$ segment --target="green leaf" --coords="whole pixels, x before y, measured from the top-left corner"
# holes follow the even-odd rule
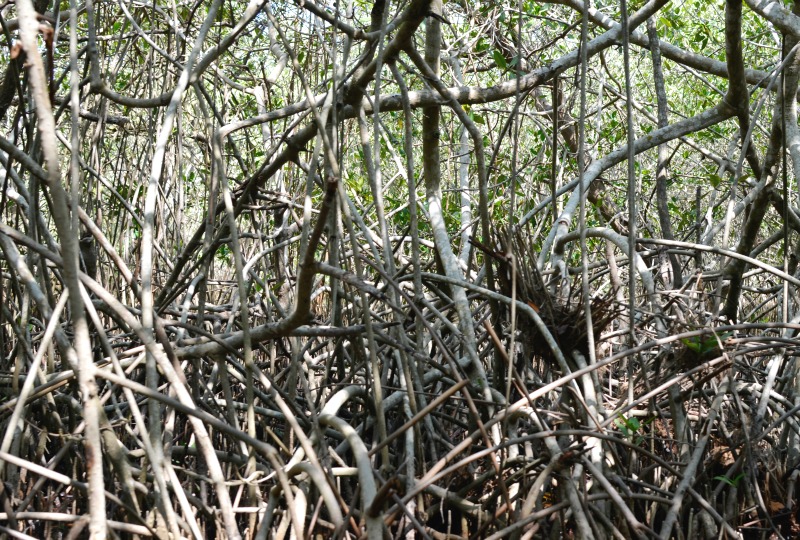
[[[722,475],[714,477],[714,480],[717,480],[727,484],[733,487],[737,487],[741,480],[745,477],[745,473],[741,473],[732,479],[726,476]]]
[[[618,416],[614,422],[622,434],[626,437],[631,437],[642,427],[639,421],[636,417],[627,418],[623,415]]]
[[[719,350],[719,343],[724,341],[733,335],[731,332],[726,332],[718,335],[718,337],[713,335],[709,336],[697,336],[690,338],[682,338],[681,341],[685,346],[699,355],[703,356],[710,353],[714,353]]]
[[[505,70],[507,67],[507,63],[505,58],[499,50],[493,50],[493,58],[495,62],[501,69]]]
[[[715,480],[723,482],[727,484],[735,487],[733,480],[728,478],[728,477],[720,475],[721,476],[715,476],[714,479]]]

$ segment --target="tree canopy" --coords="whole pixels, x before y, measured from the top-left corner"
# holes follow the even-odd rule
[[[3,181],[0,243],[0,536],[12,538],[498,538],[791,538],[800,534],[796,488],[800,463],[800,350],[800,249],[798,87],[800,80],[800,5],[772,0],[501,1],[427,0],[121,2],[16,0],[0,7],[3,46],[0,85],[0,175]]]

